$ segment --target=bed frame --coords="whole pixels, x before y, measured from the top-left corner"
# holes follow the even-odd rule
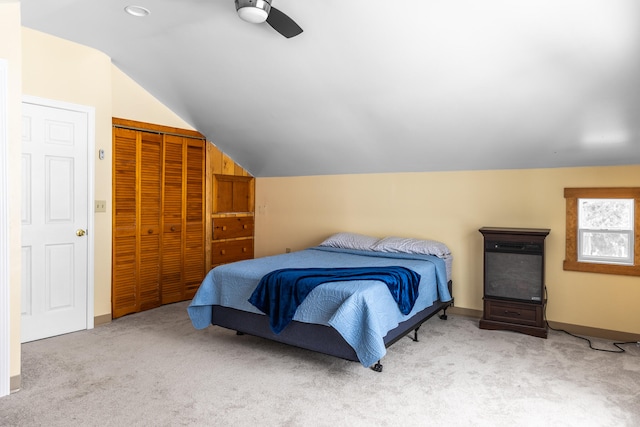
[[[358,357],[353,349],[336,330],[329,326],[292,321],[280,334],[276,334],[271,330],[267,316],[217,305],[213,305],[211,324],[237,331],[237,335],[248,334],[310,350],[352,361],[358,361]],[[424,309],[388,332],[384,339],[385,346],[388,347],[413,331],[413,340],[418,341],[417,333],[422,324],[441,311],[440,319],[447,320],[446,310],[454,303],[453,297],[451,301],[445,302],[437,301],[431,306]],[[382,371],[383,366],[379,361],[370,368],[378,372]],[[453,295],[451,279],[447,284],[451,295]]]

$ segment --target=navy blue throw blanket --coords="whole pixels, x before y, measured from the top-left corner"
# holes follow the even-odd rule
[[[293,318],[298,307],[315,287],[323,283],[341,281],[366,280],[377,280],[386,283],[401,312],[406,315],[410,313],[418,296],[418,288],[421,276],[408,268],[397,266],[383,267],[325,268],[280,269],[270,272],[262,278],[248,301],[260,310],[269,316],[271,329],[278,335]]]

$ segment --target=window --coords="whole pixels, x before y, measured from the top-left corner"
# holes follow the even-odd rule
[[[603,263],[633,265],[633,199],[600,199],[580,198],[578,202],[578,261],[585,262],[599,262]]]
[[[640,275],[640,188],[565,188],[566,210],[566,255],[563,269],[569,270],[611,274]]]

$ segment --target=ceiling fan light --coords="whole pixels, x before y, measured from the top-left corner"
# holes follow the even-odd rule
[[[235,3],[237,12],[240,18],[251,23],[261,23],[265,22],[269,14],[270,8],[270,2],[265,0],[236,0]]]
[[[130,15],[137,17],[144,17],[149,15],[150,11],[146,8],[141,6],[133,5],[129,5],[124,8],[125,12],[129,14]]]
[[[238,10],[238,14],[242,20],[252,23],[261,23],[266,21],[268,14],[263,10],[252,7],[245,7]]]

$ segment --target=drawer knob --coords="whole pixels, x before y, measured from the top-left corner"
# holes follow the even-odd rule
[[[245,223],[243,226],[243,229],[247,229],[248,227]]]
[[[227,230],[227,226],[222,226],[222,231],[226,231]]]
[[[247,252],[247,248],[245,247],[243,247],[242,250],[243,252]]]
[[[226,253],[226,252],[224,249],[220,251],[221,256],[222,255],[225,255]]]

